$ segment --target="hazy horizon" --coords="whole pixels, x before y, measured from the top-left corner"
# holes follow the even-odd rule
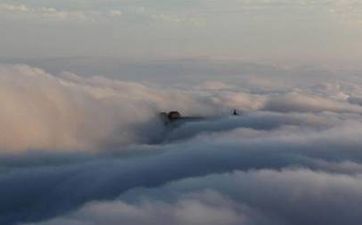
[[[208,0],[181,1],[177,0],[166,1],[162,0],[140,0],[134,1],[124,0],[54,1],[50,0],[36,1],[14,1],[0,0],[0,32],[2,36],[0,43],[0,57],[16,58],[51,57],[111,57],[123,59],[163,59],[198,58],[231,59],[291,63],[297,62],[319,64],[343,62],[357,64],[362,58],[361,48],[362,30],[362,3],[355,0],[305,0],[301,1],[281,0],[230,0],[226,1]]]

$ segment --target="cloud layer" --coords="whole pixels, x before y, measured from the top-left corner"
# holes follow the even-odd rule
[[[300,169],[302,170],[264,170],[244,172],[236,172],[228,174],[207,176],[203,178],[195,178],[184,180],[170,184],[158,189],[144,190],[138,190],[119,197],[124,199],[131,198],[133,202],[118,200],[107,202],[93,202],[86,205],[79,210],[64,217],[57,218],[40,224],[54,225],[63,224],[117,224],[121,221],[126,224],[158,224],[166,222],[171,224],[300,224],[320,223],[325,224],[358,224],[361,212],[360,205],[362,200],[361,183],[361,177],[356,176],[336,175]]]
[[[1,134],[0,145],[0,224],[35,224],[39,225],[82,224],[224,224],[359,224],[361,220],[362,186],[362,144],[360,139],[362,132],[361,106],[358,85],[342,81],[337,85],[325,84],[294,88],[290,87],[271,86],[259,92],[215,82],[210,82],[187,89],[161,89],[154,85],[119,81],[98,77],[87,78],[68,73],[53,75],[40,69],[22,65],[0,65],[0,100],[2,109],[0,113]],[[158,117],[158,112],[176,109],[187,115],[203,116],[202,120],[166,127]],[[233,108],[239,109],[240,116],[230,115]]]
[[[163,91],[152,89],[140,84],[106,79],[99,77],[85,79],[69,73],[56,77],[36,68],[25,66],[2,66],[0,70],[1,88],[1,99],[2,109],[0,118],[2,126],[1,131],[4,135],[0,141],[1,151],[11,150],[42,149],[57,149],[64,150],[86,149],[97,148],[102,145],[113,144],[147,143],[157,141],[158,137],[153,135],[161,132],[163,128],[158,116],[159,112],[170,109],[177,109],[189,114],[211,115],[217,112],[217,105],[201,96],[195,97],[188,93],[183,94],[179,91]]]

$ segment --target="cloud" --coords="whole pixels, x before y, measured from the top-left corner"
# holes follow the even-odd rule
[[[42,224],[84,224],[96,222],[98,224],[118,224],[120,220],[124,224],[157,224],[161,223],[176,224],[237,224],[241,222],[245,223],[248,219],[249,213],[247,208],[245,214],[240,213],[239,208],[236,204],[215,192],[198,193],[188,196],[176,202],[169,203],[161,201],[144,201],[138,205],[128,204],[122,201],[98,203],[92,203],[83,208],[79,211],[65,218],[58,218]]]
[[[362,130],[361,107],[358,100],[347,96],[358,96],[360,89],[356,86],[347,92],[342,84],[336,88],[327,84],[277,90],[257,92],[227,84],[214,83],[182,89],[160,88],[156,85],[127,82],[100,77],[82,77],[66,72],[54,75],[37,68],[24,65],[0,65],[0,134],[0,224],[35,224],[40,225],[67,224],[118,224],[120,220],[125,224],[264,224],[360,224],[361,218],[360,206],[362,199],[361,185],[362,157],[360,137]],[[184,115],[202,116],[202,120],[166,127],[158,117],[159,111],[178,110]],[[240,116],[232,116],[231,112],[236,107],[240,112]]]
[[[26,66],[5,66],[0,67],[1,93],[0,97],[3,110],[0,114],[1,128],[4,137],[0,141],[1,151],[12,150],[41,149],[94,149],[109,144],[151,143],[159,138],[150,136],[149,129],[154,130],[156,134],[161,132],[163,128],[157,114],[162,111],[176,109],[188,114],[212,114],[218,111],[216,105],[200,96],[195,98],[188,93],[184,94],[173,91],[159,91],[136,83],[116,81],[98,77],[94,77],[89,79],[81,78],[73,74],[65,74],[57,77],[49,74],[39,69]]]
[[[326,98],[321,96],[315,95],[309,95],[301,93],[290,93],[286,95],[272,97],[268,99],[264,107],[265,110],[285,112],[319,112],[323,111],[340,112],[349,112],[360,113],[362,112],[360,107],[356,107],[352,105],[346,103],[342,101],[338,101]]]
[[[0,10],[5,11],[22,12],[28,12],[30,11],[29,7],[25,6],[27,5],[21,4],[1,4],[0,6]]]
[[[302,127],[286,127],[281,129],[275,128],[268,131],[245,133],[242,129],[219,135],[210,134],[184,142],[171,143],[167,145],[143,146],[130,146],[126,152],[134,153],[130,155],[116,154],[107,155],[101,154],[89,158],[69,155],[63,158],[75,158],[71,163],[67,160],[61,160],[48,164],[49,160],[40,154],[38,160],[34,160],[34,156],[26,162],[18,162],[5,168],[0,180],[2,216],[0,218],[1,224],[10,224],[21,221],[35,221],[47,219],[66,212],[70,212],[85,203],[95,200],[112,200],[118,196],[122,199],[138,200],[134,197],[120,196],[128,191],[144,187],[134,196],[140,196],[147,192],[147,188],[161,186],[182,179],[230,172],[238,170],[242,171],[266,169],[276,170],[287,168],[308,168],[325,172],[325,174],[313,176],[314,172],[300,172],[302,178],[307,174],[311,173],[313,178],[310,182],[293,180],[293,177],[300,177],[292,172],[260,172],[266,181],[258,180],[254,181],[252,176],[247,175],[238,184],[246,186],[242,194],[248,196],[258,196],[259,192],[269,194],[270,202],[263,207],[272,209],[280,203],[275,197],[275,188],[280,189],[280,199],[284,199],[283,193],[291,188],[287,183],[295,184],[292,188],[297,188],[308,193],[301,192],[301,198],[308,196],[309,191],[317,190],[313,185],[317,184],[314,180],[334,177],[333,173],[346,174],[333,180],[333,185],[346,184],[344,176],[353,183],[354,177],[360,170],[359,166],[362,161],[361,147],[359,141],[360,134],[355,130],[362,125],[354,127],[346,123],[345,127],[338,126],[321,130],[317,127],[306,130]],[[209,183],[209,178],[201,179],[200,186],[204,189],[229,190],[240,189],[233,183],[229,183],[216,176]],[[333,201],[333,195],[327,194],[325,199],[320,200],[324,205],[329,197]],[[151,193],[150,196],[165,196],[165,201],[173,200],[164,194],[159,195]],[[300,211],[301,216],[314,212],[315,208],[311,208],[312,211]],[[171,185],[170,191],[178,195],[177,188]],[[181,187],[193,189],[193,185],[187,183]],[[280,214],[281,219],[290,219],[288,215]],[[310,218],[315,218],[321,211],[316,211]],[[332,185],[322,183],[325,189]],[[231,177],[230,180],[235,182],[239,179]],[[336,195],[343,195],[344,189]],[[337,202],[336,207],[343,207]],[[259,219],[270,214],[263,214]],[[30,180],[31,184],[24,188]],[[347,192],[354,195],[348,188]],[[161,187],[160,193],[165,193]],[[229,197],[235,200],[235,195]],[[351,214],[345,214],[347,219]],[[345,163],[353,160],[352,164]],[[256,188],[258,184],[262,190]],[[274,190],[267,193],[267,189]],[[354,188],[358,187],[359,180]],[[269,182],[274,182],[272,186]]]
[[[268,93],[258,94],[251,94],[244,90],[230,89],[208,88],[204,89],[197,85],[194,90],[187,91],[177,90],[160,90],[137,83],[120,81],[99,77],[84,78],[70,73],[65,73],[55,76],[40,69],[22,65],[1,65],[0,70],[0,98],[3,109],[0,113],[1,129],[3,137],[0,141],[1,152],[26,151],[30,149],[69,150],[98,150],[119,145],[160,143],[166,141],[191,138],[202,133],[218,132],[236,129],[241,127],[256,129],[273,129],[282,126],[295,126],[299,125],[317,127],[331,126],[340,119],[339,117],[347,113],[358,114],[362,112],[362,107],[351,98],[345,99],[339,99],[329,98],[320,94],[319,90],[314,94],[301,91],[268,95]],[[202,121],[186,124],[175,130],[169,130],[164,127],[158,116],[161,111],[178,110],[186,116],[202,116],[206,118]],[[233,109],[237,109],[243,116],[238,118],[229,117]],[[326,112],[341,114],[337,116],[327,116]]]
[[[43,6],[35,6],[24,4],[14,4],[0,3],[0,12],[9,14],[9,18],[21,18],[42,19],[46,19],[50,21],[63,21],[82,22],[86,21],[90,22],[99,21],[103,19],[107,19],[119,17],[123,14],[120,10],[111,10],[107,11],[105,10],[101,11],[96,9],[92,10],[83,9],[73,9],[75,10],[67,9],[58,9],[53,7]]]
[[[118,224],[120,220],[125,224],[159,224],[165,222],[169,224],[250,224],[308,224],[312,223],[345,224],[358,224],[362,210],[358,206],[362,200],[361,177],[342,175],[336,175],[300,169],[302,170],[264,170],[244,172],[236,172],[229,174],[213,175],[201,178],[193,178],[172,183],[156,189],[143,190],[143,193],[140,189],[118,197],[123,199],[132,198],[131,202],[119,200],[104,202],[93,202],[86,205],[79,210],[68,215],[37,224],[45,225],[66,224]]]
[[[8,14],[8,18],[27,19],[46,19],[49,21],[56,21],[85,22],[114,21],[114,20],[123,16],[143,18],[157,22],[164,22],[173,24],[177,24],[184,23],[182,24],[200,25],[204,22],[201,18],[197,17],[184,15],[179,13],[156,10],[152,8],[146,8],[142,6],[141,7],[129,5],[122,5],[118,4],[114,7],[104,7],[104,2],[97,4],[91,3],[86,7],[60,7],[42,6],[37,4],[19,3],[0,3],[0,13]],[[125,8],[126,10],[121,10],[121,8]],[[49,6],[49,3],[45,4]],[[74,5],[78,5],[73,3],[72,3]]]

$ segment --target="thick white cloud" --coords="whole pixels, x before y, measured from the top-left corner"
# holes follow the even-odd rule
[[[0,113],[1,129],[2,136],[0,140],[1,151],[12,150],[41,149],[96,149],[100,146],[110,144],[144,143],[151,142],[158,137],[149,133],[161,133],[162,127],[157,114],[164,110],[178,109],[188,114],[211,114],[218,111],[215,104],[200,97],[193,98],[191,94],[172,91],[162,91],[151,89],[140,84],[97,78],[84,79],[72,74],[65,74],[61,77],[56,77],[36,68],[25,66],[7,66],[3,65],[0,69],[0,100],[2,109]]]
[[[68,150],[99,150],[106,146],[110,147],[120,145],[154,143],[170,140],[189,138],[203,132],[227,131],[241,126],[257,129],[268,129],[288,125],[301,125],[314,127],[333,126],[339,120],[349,121],[345,114],[358,114],[362,112],[362,107],[354,102],[354,98],[341,99],[329,98],[318,93],[306,93],[302,91],[269,95],[265,93],[261,94],[251,94],[246,90],[231,89],[217,90],[207,88],[201,91],[199,85],[193,90],[188,91],[173,89],[160,90],[137,83],[119,81],[98,77],[84,78],[70,73],[66,73],[56,76],[47,73],[40,69],[27,66],[21,66],[1,65],[0,70],[0,100],[2,107],[0,114],[1,129],[2,135],[0,142],[1,152],[10,151],[25,151],[31,149]],[[179,110],[183,114],[189,116],[195,115],[209,117],[211,119],[185,125],[174,131],[167,131],[158,116],[161,111]],[[232,109],[237,109],[245,116],[238,118],[229,118]],[[266,113],[261,111],[273,111],[281,114]],[[336,115],[329,115],[325,112],[336,113]],[[290,113],[301,113],[294,115]]]
[[[211,82],[186,89],[156,88],[162,85],[143,84],[109,79],[102,77],[82,77],[69,73],[53,75],[40,69],[23,65],[0,65],[0,134],[0,223],[5,225],[16,224],[36,224],[47,225],[70,224],[136,224],[270,224],[359,224],[361,220],[362,185],[361,181],[362,163],[362,123],[360,97],[361,90],[356,82],[352,85],[341,81],[337,86],[325,83],[319,85],[292,87],[264,89],[260,92],[235,85]],[[159,111],[179,110],[185,115],[202,115],[202,120],[171,126],[164,126],[158,117]],[[233,108],[239,109],[240,116],[230,115]]]
[[[246,224],[260,225],[265,224],[291,224],[295,225],[304,224],[359,224],[361,212],[360,206],[362,199],[362,180],[360,176],[335,175],[307,170],[284,170],[280,171],[266,170],[259,171],[235,172],[231,174],[215,175],[199,178],[193,178],[176,182],[157,189],[143,190],[136,190],[120,197],[126,199],[132,198],[131,203],[120,200],[105,202],[93,202],[66,216],[37,224],[42,225],[75,224],[119,224],[120,220],[124,224],[158,224],[162,223],[173,224]]]

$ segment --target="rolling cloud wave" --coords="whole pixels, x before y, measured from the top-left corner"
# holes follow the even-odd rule
[[[255,93],[235,89],[224,89],[161,90],[152,86],[97,77],[86,78],[71,74],[51,75],[39,69],[26,66],[2,65],[0,71],[0,99],[2,107],[0,118],[2,137],[0,143],[0,224],[36,224],[40,225],[81,224],[214,224],[358,224],[361,220],[362,185],[361,181],[362,165],[362,144],[360,140],[362,128],[361,107],[353,93],[332,95],[344,97],[330,97],[316,88],[297,89],[289,92]],[[159,111],[178,110],[187,115],[204,116],[204,120],[182,124],[173,128],[166,127],[158,117]],[[240,116],[228,115],[234,107],[240,110]]]

